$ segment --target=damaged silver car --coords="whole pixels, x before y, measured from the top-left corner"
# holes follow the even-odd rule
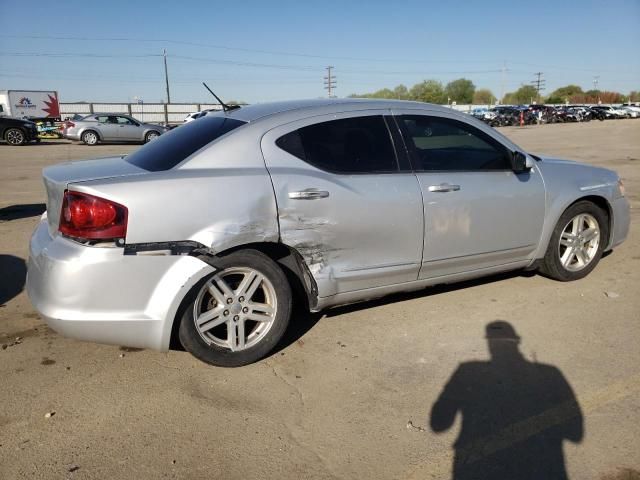
[[[213,365],[240,366],[263,358],[279,343],[290,321],[294,296],[312,311],[515,269],[536,269],[555,280],[566,281],[582,278],[595,268],[603,253],[624,241],[629,229],[629,207],[622,184],[616,172],[574,162],[531,155],[482,122],[447,108],[412,102],[343,99],[272,103],[216,112],[167,133],[128,156],[67,163],[46,168],[43,173],[48,207],[31,240],[27,287],[31,301],[54,330],[77,339],[167,351],[173,339],[198,358]]]

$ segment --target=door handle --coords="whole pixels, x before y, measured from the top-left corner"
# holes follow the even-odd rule
[[[327,198],[329,196],[329,192],[316,189],[317,188],[309,188],[301,191],[289,192],[288,196],[291,199],[314,200],[315,199]]]
[[[454,185],[446,183],[441,183],[443,184],[436,185],[432,185],[428,187],[428,191],[431,192],[446,192],[457,191],[461,190],[459,185]]]

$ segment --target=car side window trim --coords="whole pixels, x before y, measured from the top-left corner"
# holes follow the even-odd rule
[[[433,114],[414,114],[402,113],[393,115],[397,126],[401,134],[413,171],[419,173],[427,172],[432,173],[461,172],[480,172],[484,173],[493,172],[503,172],[508,171],[513,172],[509,159],[509,148],[487,134],[473,126],[465,122],[447,117],[444,117]],[[403,121],[403,117],[423,117],[434,120],[452,124],[477,136],[503,154],[505,158],[506,167],[498,169],[467,169],[463,168],[457,169],[427,169],[419,167],[419,162],[417,158],[418,153],[416,148],[411,139],[410,133]]]
[[[394,115],[383,115],[388,130],[389,130],[399,169],[399,173],[404,173],[413,171],[408,151],[395,119]]]

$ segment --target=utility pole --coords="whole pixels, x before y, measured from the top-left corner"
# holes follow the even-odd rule
[[[535,87],[537,92],[537,101],[541,100],[540,99],[540,91],[545,89],[545,85],[546,81],[542,78],[543,74],[543,72],[537,72],[533,75],[535,75],[537,79],[531,82]]]
[[[328,98],[334,98],[333,91],[336,87],[336,77],[332,74],[332,70],[336,67],[330,66],[326,66],[327,74],[324,78],[324,89],[328,91]]]
[[[166,91],[167,99],[167,104],[171,103],[170,97],[169,84],[168,76],[167,63],[167,56],[166,49],[163,49],[164,68],[165,76]]]
[[[502,104],[504,99],[505,91],[504,92],[505,88],[506,66],[506,61],[503,61],[503,66],[501,70],[501,85],[500,100],[500,104]]]

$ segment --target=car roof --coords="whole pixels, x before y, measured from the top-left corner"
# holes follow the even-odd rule
[[[215,115],[220,114],[243,121],[250,122],[266,117],[295,111],[306,114],[313,110],[324,111],[335,107],[336,111],[369,109],[416,108],[423,108],[427,107],[431,110],[451,112],[451,108],[438,105],[410,101],[394,100],[344,98],[346,99],[316,99],[285,101],[255,104],[224,112],[211,112]]]

